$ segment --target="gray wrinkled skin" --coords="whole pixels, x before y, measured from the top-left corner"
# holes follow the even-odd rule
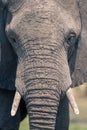
[[[7,8],[8,10],[6,24],[6,34],[18,57],[17,75],[16,80],[16,85],[17,89],[24,98],[27,108],[28,113],[30,117],[30,130],[39,130],[43,129],[50,130],[55,130],[59,129],[57,125],[61,121],[56,119],[59,103],[60,97],[62,93],[62,97],[63,96],[72,83],[71,78],[72,72],[74,76],[73,70],[75,73],[75,65],[79,62],[78,57],[80,51],[78,42],[79,40],[79,36],[81,32],[81,19],[79,12],[79,8],[77,2],[72,0],[49,0],[51,1],[43,0],[7,0]],[[2,5],[4,0],[2,0]],[[83,80],[86,81],[86,78]],[[60,111],[61,114],[61,108]],[[73,80],[73,75],[72,78]]]

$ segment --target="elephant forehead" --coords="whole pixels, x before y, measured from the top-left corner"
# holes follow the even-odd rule
[[[50,26],[51,25],[54,25],[58,28],[62,27],[62,28],[65,32],[65,34],[72,30],[78,35],[79,35],[81,28],[81,23],[79,13],[79,9],[76,1],[71,0],[68,2],[64,0],[60,1],[61,0],[49,0],[51,1],[43,0],[26,0],[23,2],[25,0],[21,0],[22,2],[21,2],[18,0],[20,2],[16,2],[17,0],[11,4],[12,3],[11,1],[13,0],[10,0],[8,6],[9,11],[12,13],[13,17],[12,22],[11,20],[10,28],[14,28],[14,30],[17,29],[18,24],[20,27],[20,22],[23,27],[24,25],[24,23],[28,23],[28,26],[31,21],[33,21],[32,22],[36,20],[36,24],[38,20],[41,24],[44,20],[46,22],[47,20],[51,22]],[[19,9],[16,7],[20,7]],[[13,4],[16,3],[18,4]],[[20,4],[22,3],[22,5]],[[48,22],[47,24],[49,24]]]
[[[50,18],[51,17],[57,21],[59,25],[60,24],[64,26],[62,27],[66,27],[66,33],[69,29],[73,29],[78,35],[81,30],[81,23],[80,19],[79,8],[76,0],[68,0],[70,1],[66,0],[45,0],[41,1],[43,0],[38,0],[34,1],[30,0],[29,2],[30,8],[34,8],[36,10],[43,12],[47,12],[48,14],[48,15],[46,14],[49,18],[49,14],[50,14]],[[49,13],[50,11],[52,13]],[[28,7],[28,4],[27,5]],[[64,29],[65,31],[65,28]]]

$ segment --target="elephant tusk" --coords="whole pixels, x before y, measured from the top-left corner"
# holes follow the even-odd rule
[[[68,90],[66,93],[67,96],[71,106],[75,114],[78,115],[79,114],[79,110],[76,102],[72,92],[71,88],[69,89]]]
[[[21,95],[19,94],[20,93],[16,91],[14,98],[14,100],[12,106],[11,112],[11,116],[15,116],[16,113],[21,99]]]

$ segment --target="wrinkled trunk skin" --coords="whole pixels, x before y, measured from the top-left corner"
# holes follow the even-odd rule
[[[45,50],[45,46],[40,50],[40,46],[41,44],[37,45],[38,44],[34,42],[32,48],[30,48],[30,51],[28,51],[29,59],[24,58],[24,59],[21,64],[19,64],[18,68],[19,70],[16,72],[18,72],[16,85],[18,90],[23,96],[25,100],[27,109],[30,119],[30,126],[31,130],[39,130],[44,129],[49,130],[53,130],[55,129],[56,117],[58,109],[59,102],[61,93],[61,85],[64,89],[64,93],[65,92],[68,85],[69,88],[69,84],[67,85],[66,84],[68,80],[68,79],[64,82],[63,80],[63,83],[60,82],[61,78],[62,78],[60,73],[61,73],[62,69],[66,70],[62,65],[65,65],[66,68],[65,62],[64,60],[61,60],[62,64],[61,66],[56,66],[59,65],[56,55],[57,54],[56,52],[51,54],[50,50],[53,51],[51,50],[55,48],[50,48],[49,42],[46,42],[46,46],[48,45],[48,50]],[[19,84],[18,82],[21,78],[22,80]],[[20,67],[22,72],[20,72],[19,73]],[[23,76],[19,77],[21,73],[21,75]],[[25,84],[23,85],[23,80]],[[35,51],[33,48],[36,48]],[[61,54],[61,59],[62,59],[62,55]],[[24,88],[20,88],[20,86],[22,87]],[[55,46],[54,44],[51,45]],[[66,75],[65,76],[67,79]],[[45,42],[43,43],[45,44]],[[64,53],[63,51],[62,53]],[[60,68],[60,72],[59,71]],[[66,72],[65,74],[67,74]],[[29,43],[28,44],[29,46]],[[56,62],[53,62],[54,61]]]
[[[30,119],[30,128],[34,130],[44,129],[49,130],[53,130],[55,129],[56,117],[58,109],[59,102],[61,93],[61,86],[65,88],[64,92],[66,91],[66,87],[70,85],[66,85],[66,82],[60,83],[61,74],[60,74],[63,68],[65,67],[61,66],[58,66],[57,68],[58,62],[56,55],[57,54],[56,52],[51,54],[50,51],[51,49],[55,50],[53,49],[55,48],[50,48],[50,45],[48,45],[48,49],[46,50],[45,51],[45,46],[44,44],[44,48],[40,50],[40,45],[35,45],[35,43],[32,43],[34,48],[38,48],[34,50],[31,47],[28,55],[32,58],[26,59],[25,57],[25,62],[24,62],[19,65],[23,65],[20,67],[24,67],[21,69],[24,70],[24,75],[21,76],[22,80],[27,84],[24,84],[26,89],[22,88],[23,89],[21,90],[20,86],[18,89],[23,95],[26,102],[26,104],[28,112]],[[63,63],[61,64],[66,66],[65,63],[64,59],[60,61]],[[17,81],[17,86],[24,85],[22,84],[18,84],[18,82]],[[50,42],[49,42],[45,45],[47,46]],[[62,55],[61,54],[61,59],[62,59]],[[52,44],[52,45],[56,46],[53,44]],[[18,81],[20,80],[18,79],[17,79]],[[63,70],[64,71],[67,69]],[[16,75],[19,76],[21,75]],[[45,42],[43,43],[45,44]],[[62,53],[64,53],[63,51]],[[59,71],[60,68],[60,72]],[[23,73],[22,71],[21,73]],[[20,83],[22,83],[21,81]],[[22,90],[23,92],[21,92]],[[54,61],[56,62],[53,62]],[[19,73],[19,70],[18,71]],[[68,79],[67,80],[68,82]]]
[[[25,99],[27,103],[27,108],[30,119],[30,126],[31,130],[39,130],[43,129],[50,130],[54,130],[56,121],[55,122],[56,118],[59,100],[59,96],[57,95],[59,95],[57,87],[58,85],[59,84],[55,81],[50,80],[52,79],[48,80],[42,79],[38,80],[39,79],[32,81],[32,82],[31,86],[27,92]],[[32,87],[36,88],[35,89],[31,88]]]
[[[7,17],[6,32],[9,40],[18,56],[18,63],[17,72],[16,85],[17,89],[23,97],[26,103],[27,109],[30,119],[30,129],[33,130],[54,130],[55,128],[56,118],[58,110],[59,102],[61,94],[63,95],[71,85],[71,81],[68,63],[67,59],[67,55],[63,44],[64,36],[65,35],[67,31],[69,31],[73,28],[77,34],[78,35],[79,26],[78,21],[78,19],[76,24],[76,19],[78,15],[78,11],[75,11],[75,17],[71,16],[71,13],[69,14],[66,12],[71,12],[65,10],[68,7],[70,7],[71,11],[76,9],[77,9],[76,2],[70,1],[68,6],[68,1],[66,3],[65,1],[66,5],[65,7],[64,1],[59,1],[49,0],[51,1],[41,0],[28,0],[16,0],[12,1],[10,0],[10,2],[8,2],[8,7],[9,11]],[[71,20],[70,24],[67,24],[66,18],[62,18],[66,14],[68,20]],[[60,6],[63,12],[62,14],[60,10]],[[63,4],[64,6],[64,10],[63,9]],[[59,14],[61,13],[61,16]]]
[[[82,29],[81,38],[79,42],[79,45],[77,51],[77,55],[76,60],[75,67],[72,77],[73,82],[73,86],[77,86],[85,82],[87,82],[87,0],[84,0],[84,2],[81,0],[79,2],[80,11],[82,23]]]

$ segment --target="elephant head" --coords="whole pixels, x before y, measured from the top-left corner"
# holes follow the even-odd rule
[[[16,84],[17,90],[25,100],[27,109],[30,119],[30,128],[35,130],[40,129],[53,130],[55,129],[56,117],[60,99],[67,91],[72,85],[72,78],[75,72],[75,68],[79,61],[78,57],[80,49],[79,46],[79,39],[81,31],[81,19],[78,5],[76,0],[39,0],[0,0],[3,7],[5,5],[8,11],[7,13],[6,28],[6,33],[9,40],[18,57],[18,62],[16,78]]]

